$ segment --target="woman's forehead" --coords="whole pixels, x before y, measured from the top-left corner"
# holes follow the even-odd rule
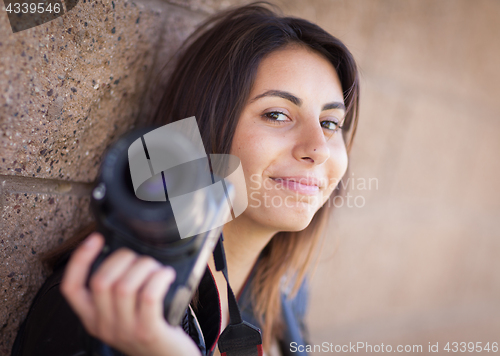
[[[333,65],[320,53],[302,45],[290,45],[281,49],[272,52],[263,58],[258,68],[254,84],[251,93],[251,98],[270,90],[278,90],[292,93],[296,96],[305,100],[314,99],[327,102],[336,101],[343,102],[343,93],[339,78]]]

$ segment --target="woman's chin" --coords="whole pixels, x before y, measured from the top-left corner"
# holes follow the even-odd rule
[[[246,210],[242,215],[247,217],[255,223],[269,230],[280,231],[301,231],[308,227],[319,207],[317,204],[311,204],[308,202],[294,202],[294,204],[275,206],[266,206],[263,204],[259,206],[255,206],[249,205]]]
[[[314,215],[315,214],[309,213],[304,213],[302,214],[289,214],[284,216],[281,214],[272,219],[273,224],[276,229],[280,231],[301,231],[308,227]]]

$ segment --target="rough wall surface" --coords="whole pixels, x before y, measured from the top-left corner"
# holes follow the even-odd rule
[[[95,1],[81,0],[72,11],[57,19],[37,27],[13,34],[5,10],[0,11],[0,242],[0,355],[8,355],[18,327],[24,318],[35,294],[49,272],[41,265],[39,256],[57,246],[72,235],[77,229],[90,221],[88,194],[99,167],[100,159],[106,147],[118,137],[151,114],[150,89],[160,70],[182,41],[210,11],[221,6],[217,1],[190,7],[183,4],[147,1]]]

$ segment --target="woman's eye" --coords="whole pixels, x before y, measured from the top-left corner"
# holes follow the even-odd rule
[[[339,129],[337,128],[341,128],[338,122],[334,121],[324,120],[326,121],[322,121],[321,124],[322,127],[333,131]]]
[[[271,122],[278,123],[283,123],[287,121],[288,121],[288,116],[285,114],[281,112],[275,111],[271,112],[270,112],[263,114],[263,117],[267,120]]]

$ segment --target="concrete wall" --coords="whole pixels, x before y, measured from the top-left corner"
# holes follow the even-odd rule
[[[500,95],[500,70],[496,61],[500,56],[499,30],[500,4],[494,0],[469,1],[465,0],[358,0],[302,1],[279,1],[286,13],[310,19],[345,41],[359,62],[362,72],[362,91],[360,127],[351,162],[351,180],[356,186],[350,193],[362,207],[341,207],[332,222],[314,283],[309,317],[313,343],[327,342],[337,344],[360,341],[374,344],[423,344],[447,341],[499,342],[500,328],[499,223],[500,191],[496,186],[500,170],[499,109],[496,98]],[[17,330],[37,290],[49,272],[38,263],[38,256],[61,243],[89,220],[88,192],[97,172],[102,152],[115,138],[149,116],[155,95],[147,91],[161,66],[196,25],[209,14],[236,1],[201,0],[137,1],[80,1],[76,8],[65,16],[35,28],[12,35],[5,12],[0,12],[0,259],[0,355],[8,355]],[[358,185],[373,177],[371,190]]]
[[[88,198],[91,182],[95,179],[103,151],[114,139],[150,115],[154,93],[147,93],[162,66],[199,22],[221,6],[217,1],[170,2],[164,1],[81,1],[70,13],[53,21],[34,28],[13,34],[3,7],[0,13],[0,222],[0,355],[8,355],[18,327],[25,316],[35,294],[49,272],[40,265],[39,256],[72,236],[75,230],[89,221]]]

